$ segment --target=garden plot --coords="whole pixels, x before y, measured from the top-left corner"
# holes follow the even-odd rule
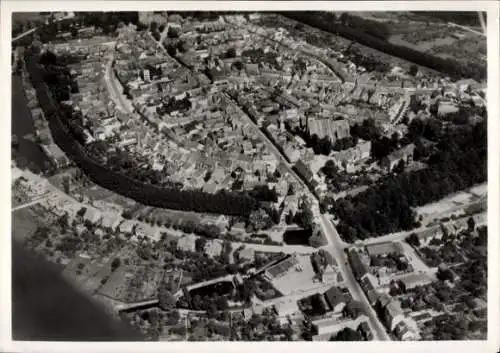
[[[461,191],[435,202],[416,208],[417,214],[422,217],[422,224],[426,224],[434,220],[443,218],[448,217],[452,214],[459,214],[464,212],[466,207],[472,202],[478,198],[468,191]]]

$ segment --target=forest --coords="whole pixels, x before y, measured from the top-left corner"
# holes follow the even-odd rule
[[[385,23],[364,18],[343,12],[340,17],[340,22],[345,26],[359,30],[386,41],[390,37],[391,33],[390,29]]]
[[[461,25],[470,26],[479,26],[480,24],[478,13],[475,11],[463,11],[459,12],[453,11],[436,11],[438,12],[430,11],[423,12],[412,12],[423,16],[436,18],[448,22],[453,22]],[[483,12],[483,17],[486,24],[487,20],[486,13]]]

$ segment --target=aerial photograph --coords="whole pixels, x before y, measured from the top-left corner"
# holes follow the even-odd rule
[[[16,12],[12,13],[11,162],[12,274],[12,338],[21,341],[397,341],[488,340],[487,120],[487,75],[486,12],[379,12],[279,11],[275,12],[127,11],[121,12]]]

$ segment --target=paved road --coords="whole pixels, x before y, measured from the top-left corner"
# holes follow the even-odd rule
[[[368,321],[375,338],[379,340],[390,340],[390,338],[386,331],[384,326],[379,321],[375,312],[368,301],[363,291],[354,276],[350,268],[346,263],[346,258],[343,251],[345,244],[341,239],[337,231],[325,215],[320,216],[320,226],[329,239],[330,244],[326,247],[334,256],[337,260],[346,284],[350,290],[354,299],[362,303],[369,319]]]
[[[255,251],[266,252],[274,252],[278,253],[282,252],[286,254],[311,254],[318,250],[310,246],[292,245],[281,245],[283,246],[276,245],[256,244],[252,243],[236,242],[231,242],[233,248],[237,248],[243,245],[247,248],[252,249]]]
[[[119,107],[122,111],[129,114],[133,113],[133,108],[130,101],[128,101],[122,92],[121,86],[114,74],[112,67],[113,59],[110,59],[106,65],[105,75],[104,76],[105,82],[108,88],[108,92],[113,100]]]
[[[244,113],[237,104],[229,96],[225,95],[229,102],[239,109],[244,117],[252,124],[265,142],[267,142],[269,148],[286,167],[288,172],[295,177],[295,178],[314,201],[315,194],[313,195],[299,176],[295,172],[273,143],[260,129],[252,120],[249,116]],[[315,252],[314,248],[307,246],[292,245],[278,246],[273,245],[233,242],[232,243],[235,248],[243,245],[256,251],[269,252],[281,252],[289,254],[297,253],[309,254]],[[123,94],[116,79],[112,70],[112,59],[106,64],[105,79],[110,95],[114,96],[121,107],[125,112],[132,113],[132,109],[129,102]],[[158,43],[159,47],[165,50],[162,44]],[[163,33],[166,33],[166,29]]]
[[[486,34],[482,32],[475,30],[469,27],[457,24],[452,22],[448,22],[448,25],[455,27],[457,27],[473,33],[480,35],[484,37],[486,37]]]
[[[52,196],[52,193],[49,192],[30,201],[12,208],[11,210],[12,212],[28,207],[35,205],[39,203]]]
[[[268,149],[275,155],[285,168],[289,174],[293,176],[303,189],[308,195],[310,199],[317,203],[317,197],[312,193],[304,182],[292,168],[292,166],[286,159],[273,142],[260,128],[241,108],[231,97],[224,93],[224,95],[230,104],[237,108],[249,123],[254,126],[255,130],[259,135],[263,141],[267,144]]]
[[[160,301],[157,299],[153,299],[151,300],[147,300],[133,303],[127,304],[119,304],[114,307],[114,309],[118,311],[127,310],[146,305],[153,305],[158,303]]]
[[[370,244],[383,242],[388,241],[399,241],[403,240],[412,233],[416,233],[417,235],[421,233],[429,231],[432,229],[439,229],[439,225],[428,227],[423,227],[407,231],[393,233],[378,237],[374,238],[370,238],[362,241],[356,242],[356,245],[364,246]],[[480,226],[486,224],[486,219],[481,223],[477,223],[476,226]],[[467,218],[470,216],[460,217],[463,218]]]
[[[379,340],[391,340],[386,332],[384,327],[377,318],[376,314],[370,305],[366,297],[359,284],[356,280],[349,266],[345,264],[343,249],[348,245],[342,241],[337,231],[333,225],[328,219],[326,215],[319,214],[318,201],[315,195],[311,193],[300,177],[296,174],[279,151],[268,137],[259,129],[258,130],[262,137],[267,143],[270,149],[283,161],[285,165],[292,175],[296,177],[315,204],[312,208],[313,212],[329,242],[329,244],[326,248],[337,260],[339,264],[347,285],[356,300],[360,301],[364,306],[369,318],[368,322],[375,336]],[[251,123],[256,124],[245,114]]]
[[[338,70],[332,66],[334,66],[328,59],[324,59],[318,54],[302,49],[296,49],[290,47],[284,43],[277,41],[273,38],[254,31],[248,29],[252,34],[258,35],[271,41],[276,43],[281,46],[295,52],[299,52],[304,55],[310,57],[319,61],[330,69],[335,76],[341,79],[340,83],[343,83],[341,77],[343,74],[337,71]],[[401,93],[406,94],[410,94],[415,92],[426,93],[430,93],[434,91],[434,88],[426,88],[405,87],[397,90]],[[372,88],[371,84],[357,83],[357,86],[361,87],[365,87]],[[392,87],[388,87],[381,85],[377,87],[383,90],[385,87],[391,90],[395,89]],[[340,82],[334,79],[330,82],[333,84],[337,84]],[[245,28],[240,26],[236,27]],[[315,27],[314,30],[318,30]],[[470,30],[469,28],[466,29]]]
[[[283,162],[290,174],[295,177],[313,202],[312,208],[315,219],[318,220],[323,232],[326,236],[329,242],[327,248],[337,260],[340,266],[343,275],[347,285],[356,300],[360,301],[364,306],[369,318],[368,322],[375,336],[379,340],[391,340],[386,332],[384,327],[377,318],[376,314],[370,305],[366,297],[359,284],[356,280],[349,266],[345,264],[343,249],[348,245],[341,240],[337,231],[333,225],[325,215],[321,215],[319,211],[319,203],[316,195],[312,193],[302,180],[295,172],[279,150],[269,138],[264,134],[253,120],[246,114],[242,112],[249,122],[253,124],[257,129],[262,138],[267,144],[270,150]],[[240,107],[231,98],[225,95],[235,106]]]

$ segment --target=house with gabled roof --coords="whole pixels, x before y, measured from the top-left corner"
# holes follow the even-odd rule
[[[388,304],[384,307],[384,320],[387,328],[389,328],[392,332],[396,327],[397,325],[405,319],[404,314],[399,303],[399,301],[395,300],[390,300]]]
[[[121,221],[121,216],[120,218],[118,214],[109,212],[104,212],[102,216],[101,226],[104,228],[114,231],[117,229]]]
[[[406,164],[413,160],[413,156],[415,149],[415,144],[411,143],[392,153],[385,157],[381,161],[381,167],[391,172],[401,160]]]
[[[325,296],[328,303],[332,309],[335,313],[341,312],[344,308],[346,304],[346,300],[344,295],[343,293],[338,287],[334,286],[325,292]]]
[[[83,214],[83,219],[86,221],[90,222],[90,223],[95,225],[98,224],[102,217],[100,211],[97,210],[91,207],[88,207],[86,210],[84,216]]]

